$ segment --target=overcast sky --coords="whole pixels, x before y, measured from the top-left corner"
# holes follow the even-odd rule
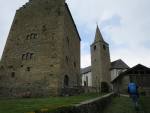
[[[67,0],[68,4],[82,40],[81,45],[81,67],[85,67],[91,65],[90,56],[90,45],[94,40],[96,27],[98,23],[104,39],[104,40],[109,43],[111,60],[112,61],[119,59],[123,60],[131,67],[139,63],[150,67],[150,0]],[[6,41],[15,13],[18,8],[29,0],[0,0],[0,57],[1,57]]]

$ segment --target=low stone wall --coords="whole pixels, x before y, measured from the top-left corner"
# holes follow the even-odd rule
[[[78,95],[84,93],[84,88],[82,87],[74,87],[72,88],[62,88],[61,91],[61,96],[71,96]]]
[[[43,111],[39,112],[41,111],[34,112],[37,113],[102,113],[103,111],[108,105],[111,101],[111,100],[114,95],[115,94],[111,93],[106,95],[101,97],[100,97],[87,101],[81,103],[76,105],[66,107],[62,107],[57,109],[53,111],[49,111],[45,110],[45,112]]]

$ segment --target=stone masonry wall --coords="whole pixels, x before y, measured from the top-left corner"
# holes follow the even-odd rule
[[[65,0],[32,0],[24,5],[17,11],[13,22],[9,34],[3,54],[1,62],[0,72],[0,76],[2,76],[0,80],[0,96],[4,96],[8,97],[9,96],[20,97],[24,95],[33,96],[33,97],[38,96],[60,95],[60,90],[64,85],[64,79],[65,75],[69,75],[69,82],[68,87],[72,87],[77,85],[77,76],[79,76],[80,70],[80,38],[76,29],[73,21],[69,12],[68,11],[70,10],[66,8]],[[68,48],[67,41],[67,36],[69,39],[69,46]]]
[[[99,89],[101,92],[101,82],[108,82],[106,83],[110,84],[110,60],[109,45],[104,41],[102,36],[98,27],[97,28],[95,38],[95,40],[91,46],[91,56],[92,72],[92,83],[93,87],[96,87],[98,91]]]
[[[46,111],[42,112],[44,111],[36,111],[32,113],[103,113],[103,110],[108,106],[111,101],[111,100],[114,95],[113,93],[109,94],[108,94],[104,96],[100,97],[97,98],[92,100],[86,101],[76,105],[72,106],[65,107],[61,107],[53,111],[44,110]]]

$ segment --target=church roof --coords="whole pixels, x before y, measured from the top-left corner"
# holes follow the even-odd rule
[[[124,62],[120,59],[118,60],[117,60],[113,62],[111,62],[111,69],[129,69],[130,67]],[[86,67],[81,69],[81,74],[85,74],[86,73],[91,72],[91,66]]]
[[[111,69],[129,69],[130,67],[124,62],[120,59],[118,60],[117,60],[111,63]]]
[[[100,41],[105,42],[100,31],[99,27],[97,26],[96,30],[95,41],[95,42]]]
[[[89,67],[83,68],[81,70],[81,74],[85,74],[86,73],[91,72],[91,66],[87,66]]]

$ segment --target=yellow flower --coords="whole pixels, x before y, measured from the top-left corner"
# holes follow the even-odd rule
[[[29,113],[36,113],[34,112],[26,112]]]
[[[39,111],[43,112],[47,112],[49,110],[46,108],[44,108]]]

